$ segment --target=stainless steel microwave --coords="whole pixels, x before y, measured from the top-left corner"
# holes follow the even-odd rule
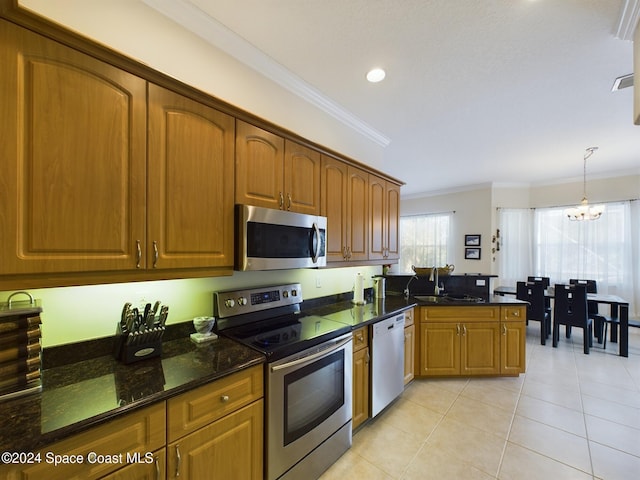
[[[235,269],[240,271],[253,270],[269,270],[322,267],[326,265],[326,245],[327,223],[326,217],[310,215],[246,205],[236,205],[236,250]]]

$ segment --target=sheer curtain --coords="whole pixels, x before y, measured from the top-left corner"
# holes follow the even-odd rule
[[[567,219],[563,207],[528,209],[499,209],[497,218],[500,231],[499,275],[501,284],[514,286],[517,281],[525,280],[528,275],[549,276],[551,283],[568,283],[570,278],[593,279],[597,281],[599,293],[617,295],[630,302],[630,315],[637,316],[640,303],[640,218],[640,202],[636,201],[606,203],[606,210],[602,217],[596,221],[572,222]]]
[[[527,276],[534,275],[532,242],[533,234],[533,209],[506,209],[500,208],[498,212],[498,226],[500,233],[499,243],[501,252],[497,256],[499,264],[498,269],[501,284],[515,286],[517,281],[526,280]]]
[[[632,241],[631,202],[606,203],[606,210],[602,217],[596,221],[571,222],[567,220],[563,209],[557,208],[536,209],[534,231],[535,241],[534,262],[535,270],[550,277],[552,283],[568,282],[569,278],[593,279],[597,281],[599,292],[613,294],[631,300],[635,290],[635,275],[632,260],[633,256]]]
[[[418,267],[443,266],[448,263],[454,264],[455,259],[451,258],[453,249],[449,246],[451,234],[451,219],[452,213],[442,213],[438,214],[407,216],[400,217],[400,258],[397,267],[398,271],[402,273],[412,272],[411,266],[414,265]]]

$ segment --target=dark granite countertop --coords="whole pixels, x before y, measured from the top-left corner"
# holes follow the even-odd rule
[[[310,313],[353,326],[353,330],[369,324],[375,323],[397,313],[416,306],[416,301],[411,298],[408,299],[401,296],[387,296],[386,298],[378,299],[370,299],[363,305],[355,305],[349,300],[336,303],[307,310]]]
[[[41,392],[0,402],[0,416],[2,423],[0,430],[0,451],[32,452],[46,445],[110,420],[115,417],[166,399],[250,366],[261,364],[266,360],[263,355],[238,343],[221,337],[206,345],[196,345],[187,337],[164,342],[162,357],[125,365],[117,361],[111,356],[103,356],[80,362],[43,370],[42,374],[43,388]]]

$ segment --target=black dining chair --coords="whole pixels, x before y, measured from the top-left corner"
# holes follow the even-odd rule
[[[559,326],[564,324],[567,328],[574,327],[583,329],[583,345],[585,354],[589,354],[589,350],[593,343],[593,320],[588,316],[586,287],[578,284],[569,285],[559,284],[555,284],[555,289],[553,315],[553,347],[557,347],[559,339]]]
[[[545,288],[541,283],[533,282],[517,282],[516,294],[516,298],[527,302],[527,321],[534,320],[540,322],[540,329],[541,345],[545,345],[548,337],[551,333],[551,317],[550,313],[545,306]]]
[[[543,285],[543,291],[550,287],[550,277],[538,276],[528,276],[527,282],[532,282],[539,283]],[[547,311],[550,318],[551,316],[551,299],[545,295],[545,308]]]
[[[606,348],[606,336],[608,329],[608,324],[614,322],[610,317],[599,314],[598,302],[587,300],[588,313],[589,317],[593,319],[594,325],[594,335],[598,341],[598,343],[603,343],[603,348]],[[584,286],[586,287],[586,292],[595,294],[598,293],[596,280],[574,279],[570,279],[568,283]]]

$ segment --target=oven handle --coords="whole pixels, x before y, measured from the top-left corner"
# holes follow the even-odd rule
[[[315,250],[312,255],[312,261],[313,263],[317,263],[318,258],[320,254],[321,243],[320,230],[317,223],[315,221],[313,224],[314,234],[314,235],[316,242],[316,246]]]
[[[271,371],[274,372],[284,369],[292,367],[327,356],[344,347],[347,343],[353,341],[351,336],[335,344],[336,345],[328,350],[323,350],[314,354],[300,358],[284,364],[278,365],[271,367]]]

